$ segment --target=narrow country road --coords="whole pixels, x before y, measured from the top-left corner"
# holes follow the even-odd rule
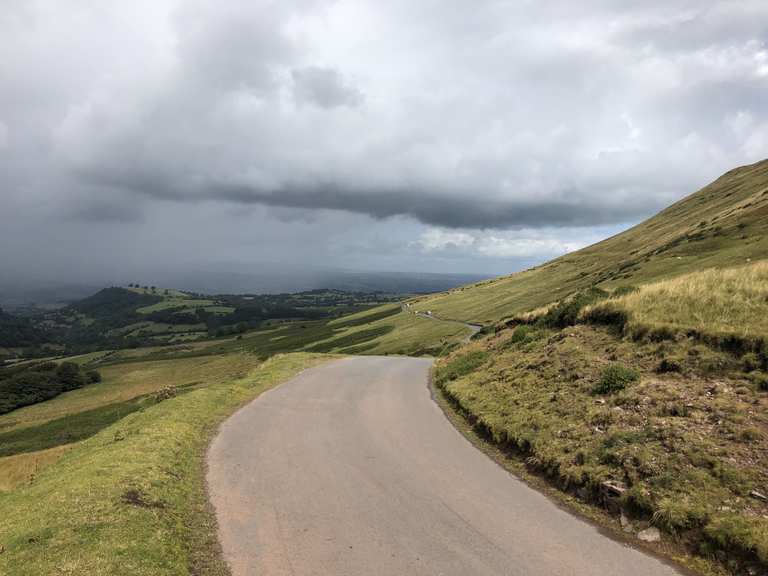
[[[569,514],[492,462],[454,429],[431,398],[427,385],[430,360],[388,357],[359,357],[336,361],[304,372],[294,379],[266,393],[227,420],[209,450],[209,492],[216,510],[223,549],[234,576],[322,575],[331,576],[486,575],[567,576],[666,576],[678,573],[660,561],[601,535],[593,526]]]
[[[462,325],[470,329],[471,332],[461,341],[464,343],[471,341],[472,337],[483,329],[483,325],[466,322],[461,320],[447,319],[436,316],[430,312],[421,312],[413,309],[410,305],[401,302],[401,309],[403,312],[410,313],[416,316],[427,319],[439,322],[445,322]]]

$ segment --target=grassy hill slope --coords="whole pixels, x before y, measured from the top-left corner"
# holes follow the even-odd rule
[[[576,499],[607,510],[608,522],[622,532],[637,535],[649,527],[660,529],[662,543],[693,554],[685,561],[702,573],[768,574],[768,261],[768,160],[729,172],[705,188],[622,234],[522,273],[411,301],[413,309],[429,310],[436,316],[496,324],[494,332],[438,360],[434,381],[444,397],[475,432],[510,458],[520,458],[527,469]]]
[[[416,299],[413,306],[421,310],[430,310],[439,316],[482,323],[494,323],[504,318],[554,302],[578,290],[595,285],[611,287],[642,284],[709,267],[726,267],[768,256],[768,159],[754,164],[732,170],[704,188],[664,210],[657,215],[625,232],[596,244],[520,273]]]

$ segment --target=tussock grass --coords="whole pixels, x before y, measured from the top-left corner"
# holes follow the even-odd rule
[[[727,269],[711,269],[643,286],[636,291],[611,300],[590,306],[582,312],[582,319],[604,323],[620,323],[631,333],[641,336],[647,334],[662,334],[666,328],[671,335],[682,332],[690,332],[727,343],[729,337],[751,343],[761,348],[768,333],[768,262],[762,261],[748,265]]]

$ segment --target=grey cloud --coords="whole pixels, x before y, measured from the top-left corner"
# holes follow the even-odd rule
[[[363,99],[362,93],[353,87],[346,85],[340,73],[333,69],[313,66],[292,70],[293,90],[296,100],[301,103],[311,103],[323,108],[333,108],[341,106],[356,106],[362,103]]]
[[[601,200],[589,203],[559,199],[540,203],[533,200],[514,202],[493,199],[480,201],[473,200],[471,193],[460,196],[447,196],[424,190],[390,190],[344,191],[332,186],[320,186],[309,189],[285,189],[270,194],[242,187],[221,186],[211,189],[211,197],[244,203],[258,203],[272,206],[309,209],[326,209],[356,212],[379,219],[400,216],[409,216],[429,225],[452,228],[501,229],[508,228],[551,226],[592,226],[634,220],[650,211],[648,201],[640,197],[631,202],[609,202]]]
[[[96,222],[129,223],[139,221],[143,216],[143,211],[142,207],[134,201],[130,202],[106,198],[88,199],[85,202],[77,204],[70,209],[70,216],[72,219]]]
[[[163,253],[144,249],[141,258],[174,258],[203,229],[211,257],[224,252],[292,259],[331,240],[340,228],[349,229],[344,246],[383,245],[390,254],[325,252],[321,256],[382,265],[401,259],[398,249],[429,228],[478,229],[537,227],[571,235],[573,228],[636,221],[701,186],[729,168],[768,157],[768,5],[762,0],[609,0],[516,2],[439,0],[343,3],[330,0],[189,0],[86,1],[34,3],[11,0],[1,21],[0,120],[7,134],[0,151],[0,256],[9,262],[19,250],[18,235],[28,220],[52,234],[26,262],[42,261],[53,243],[63,264],[90,240],[76,228],[86,220],[104,228],[103,246],[87,246],[90,259],[113,250],[130,260],[135,229],[165,248]],[[366,228],[373,227],[392,243],[375,241]]]

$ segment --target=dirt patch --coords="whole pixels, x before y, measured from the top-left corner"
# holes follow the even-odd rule
[[[125,504],[137,507],[151,509],[166,509],[166,504],[161,501],[153,501],[149,499],[145,493],[138,489],[127,489],[121,497],[121,502]]]

